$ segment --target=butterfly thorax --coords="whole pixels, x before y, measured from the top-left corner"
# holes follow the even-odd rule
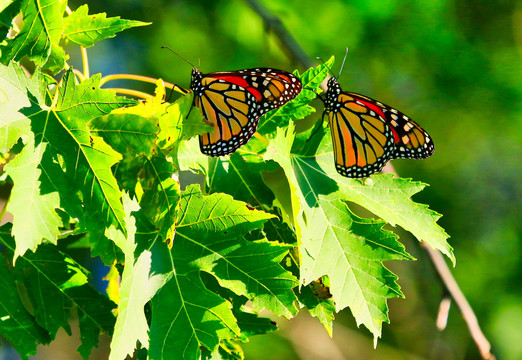
[[[342,90],[338,82],[337,82],[336,78],[332,77],[328,82],[328,87],[325,98],[325,112],[334,112],[338,111],[339,104],[338,100],[338,96],[341,94]]]
[[[203,90],[202,83],[203,75],[198,69],[194,68],[193,68],[191,77],[191,81],[190,88],[194,93],[194,94],[198,96],[202,96],[203,94]]]

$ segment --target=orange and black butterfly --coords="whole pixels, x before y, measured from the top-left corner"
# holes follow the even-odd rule
[[[434,144],[427,132],[401,112],[380,102],[360,94],[342,91],[336,78],[332,77],[328,82],[328,87],[324,100],[325,108],[323,117],[327,115],[333,143],[335,164],[337,172],[346,177],[357,178],[366,177],[381,170],[389,160],[402,158],[415,159],[421,159],[429,157],[434,151]]]
[[[259,118],[271,110],[280,107],[296,97],[302,89],[301,81],[295,76],[285,71],[268,68],[259,68],[225,72],[218,72],[203,74],[197,69],[193,68],[190,88],[194,93],[194,105],[200,109],[206,119],[214,128],[212,132],[199,136],[201,153],[211,156],[220,156],[232,153],[251,139],[257,128]]]

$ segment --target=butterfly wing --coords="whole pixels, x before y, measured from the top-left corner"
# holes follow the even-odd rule
[[[395,149],[393,132],[386,122],[384,113],[375,106],[369,106],[358,97],[351,93],[342,92],[338,94],[327,111],[334,149],[334,154],[336,169],[343,176],[355,178],[366,177],[380,170],[392,156]]]
[[[247,142],[254,135],[260,117],[273,109],[283,105],[297,96],[302,89],[302,85],[299,79],[293,75],[284,71],[266,68],[257,68],[228,72],[220,72],[204,74],[193,73],[191,88],[195,94],[194,104],[200,109],[207,120],[215,129],[211,132],[200,136],[200,148],[203,153],[210,156],[220,156],[232,153]]]
[[[366,106],[371,108],[380,109],[386,120],[386,122],[392,131],[395,145],[395,149],[391,155],[391,159],[401,158],[414,159],[421,159],[426,158],[432,155],[434,151],[434,144],[429,134],[407,116],[394,108],[360,94],[352,93],[348,93]]]

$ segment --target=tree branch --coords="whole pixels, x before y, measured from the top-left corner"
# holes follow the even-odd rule
[[[440,278],[443,285],[460,310],[463,317],[467,325],[471,335],[479,350],[483,359],[488,360],[494,360],[495,358],[490,351],[491,345],[481,330],[477,318],[446,263],[442,254],[423,242],[421,244],[428,253],[433,264]],[[268,10],[257,0],[244,0],[256,14],[261,17],[267,28],[275,34],[279,40],[283,49],[289,57],[293,59],[306,68],[316,65],[285,27],[280,18],[276,16]],[[389,163],[384,167],[383,172],[397,174],[392,165]],[[443,308],[447,308],[450,304],[443,304]],[[439,323],[444,322],[440,318]]]
[[[463,317],[467,325],[471,335],[479,350],[483,359],[489,360],[493,360],[496,358],[490,353],[491,348],[490,343],[482,332],[476,316],[474,312],[451,272],[442,254],[438,251],[433,249],[427,244],[423,242],[421,244],[428,253],[433,264],[443,284],[460,310]]]

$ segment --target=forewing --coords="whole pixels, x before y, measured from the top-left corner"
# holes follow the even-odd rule
[[[426,158],[433,154],[434,150],[434,144],[429,134],[407,116],[394,108],[362,95],[353,93],[348,93],[352,96],[360,101],[380,109],[384,115],[386,122],[392,131],[395,145],[395,149],[391,155],[391,159],[396,158],[421,159]]]
[[[232,72],[219,72],[202,75],[201,83],[201,91],[195,96],[195,105],[201,109],[205,117],[214,127],[213,131],[200,137],[200,148],[204,154],[212,156],[220,156],[232,153],[249,140],[256,131],[259,118],[271,110],[281,106],[294,98],[301,91],[302,85],[298,78],[291,74],[280,70],[264,68],[249,69]]]
[[[386,124],[385,117],[382,111],[361,101],[350,93],[341,93],[337,98],[336,103],[328,114],[334,148],[334,155],[337,171],[343,176],[359,178],[368,176],[380,170],[392,156],[394,149],[394,141],[391,128]]]

